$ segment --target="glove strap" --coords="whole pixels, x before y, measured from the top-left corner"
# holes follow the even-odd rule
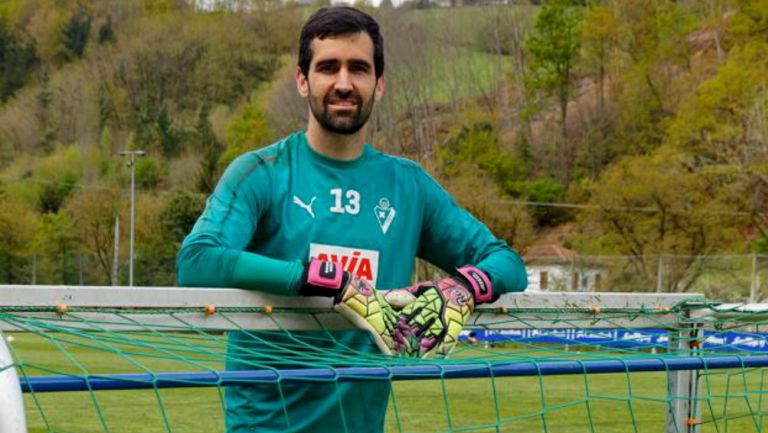
[[[338,263],[322,261],[315,259],[311,259],[309,263],[305,266],[301,284],[299,288],[299,294],[303,296],[319,296],[334,297],[339,295],[342,288],[346,286],[349,276]]]
[[[458,273],[466,280],[474,296],[475,304],[490,302],[493,298],[492,285],[490,280],[486,273],[479,269],[473,266],[465,266],[457,269]]]

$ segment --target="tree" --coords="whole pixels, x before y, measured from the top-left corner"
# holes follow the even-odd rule
[[[667,145],[648,156],[626,157],[607,169],[591,190],[590,206],[584,215],[583,227],[590,227],[582,241],[582,249],[600,253],[627,255],[636,275],[641,276],[640,286],[648,290],[655,288],[660,256],[666,254],[680,256],[674,267],[667,266],[664,271],[664,290],[669,291],[687,291],[701,274],[700,261],[697,257],[711,255],[718,252],[739,250],[740,228],[745,223],[745,216],[733,210],[727,190],[731,181],[730,176],[706,171],[694,171],[690,169],[691,156]],[[616,289],[628,289],[617,283]]]
[[[608,133],[608,145],[612,157],[619,155],[653,151],[664,143],[666,122],[676,109],[680,97],[698,79],[695,71],[690,71],[691,51],[687,38],[696,25],[689,8],[682,2],[660,2],[653,0],[614,0],[607,3],[616,19],[615,33],[616,63],[620,68],[612,80],[614,84],[612,91],[617,95],[618,112]]]
[[[29,77],[30,72],[34,69],[38,62],[38,57],[33,40],[25,41],[12,31],[10,24],[4,19],[0,18],[0,103],[4,102],[26,83]]]
[[[443,171],[448,176],[456,175],[466,168],[465,162],[469,164],[497,183],[500,189],[508,194],[518,197],[524,193],[520,187],[521,182],[525,181],[528,171],[526,165],[519,159],[502,149],[494,127],[487,119],[478,119],[466,126],[462,126],[454,136],[446,141],[446,145],[436,151]],[[472,117],[471,113],[466,111],[463,117]]]
[[[213,190],[220,176],[220,170],[219,161],[224,151],[224,147],[218,140],[213,132],[209,118],[210,112],[210,106],[205,103],[198,116],[198,121],[195,129],[195,133],[197,141],[197,147],[203,158],[197,180],[198,191],[209,195]]]
[[[37,250],[44,254],[39,266],[41,273],[50,279],[51,283],[66,284],[74,283],[74,276],[71,268],[73,261],[73,254],[80,252],[80,238],[67,211],[57,213],[44,213],[41,218],[42,226],[38,233],[37,240]]]
[[[110,14],[106,20],[99,28],[98,35],[98,40],[99,44],[102,44],[114,42],[116,39],[115,33],[112,22],[112,18]]]
[[[83,188],[76,193],[66,205],[67,212],[84,250],[95,254],[104,277],[101,282],[108,285],[112,280],[112,260],[114,248],[114,230],[115,218],[119,211],[120,205],[120,195],[117,190],[105,188]]]
[[[163,224],[164,230],[171,242],[178,247],[186,236],[190,233],[195,223],[205,207],[205,195],[186,191],[175,191],[171,195],[160,215],[160,220]]]
[[[668,133],[670,144],[697,156],[693,164],[695,169],[730,174],[733,183],[728,190],[734,210],[749,213],[752,226],[764,236],[768,235],[768,156],[768,98],[766,94],[768,79],[765,72],[768,68],[768,44],[760,39],[748,39],[743,43],[732,48],[724,65],[720,67],[715,75],[704,81],[682,100],[675,118],[670,122]]]
[[[547,177],[542,177],[525,183],[523,188],[529,201],[537,203],[533,208],[532,213],[540,227],[545,226],[555,226],[568,218],[567,213],[561,208],[553,206],[546,206],[546,204],[559,202],[563,200],[565,193],[565,188],[562,184],[555,180]]]
[[[477,218],[484,222],[494,234],[518,250],[522,250],[534,241],[535,235],[533,220],[524,206],[503,202],[510,199],[504,195],[499,186],[490,176],[479,171],[472,163],[463,162],[453,165],[450,171],[456,174],[447,175],[445,171],[439,172],[437,177],[460,205]]]
[[[600,119],[605,111],[605,90],[607,75],[607,67],[616,43],[618,22],[618,18],[606,4],[591,3],[585,17],[581,37],[588,65],[597,72],[597,84],[596,88],[597,98],[597,114]]]
[[[257,149],[267,145],[271,142],[271,135],[268,126],[265,112],[261,105],[263,99],[259,98],[259,93],[255,92],[249,101],[241,106],[238,111],[239,111],[229,123],[226,128],[226,138],[227,146],[223,153],[218,160],[218,170],[221,170],[229,165],[233,160],[244,152]]]
[[[39,221],[37,216],[32,210],[17,201],[0,198],[0,279],[4,284],[25,283],[30,281],[24,279],[24,269],[29,260],[29,256],[32,252],[36,232],[39,230]]]
[[[62,30],[62,43],[63,47],[59,57],[65,62],[82,57],[89,39],[91,26],[91,17],[86,14],[81,9],[71,16]]]
[[[49,156],[42,160],[35,174],[36,180],[40,186],[39,197],[39,209],[41,213],[57,213],[82,177],[83,169],[83,163],[81,153],[74,147],[60,147]]]
[[[545,3],[538,15],[534,26],[525,43],[525,47],[534,57],[529,67],[529,85],[532,89],[555,95],[559,104],[560,113],[561,131],[563,139],[567,139],[567,122],[568,104],[572,91],[571,74],[581,40],[581,27],[583,19],[583,12],[576,2],[568,0],[552,0]]]

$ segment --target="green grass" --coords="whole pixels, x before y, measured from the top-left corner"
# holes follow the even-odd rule
[[[406,381],[394,383],[386,428],[386,432],[496,431],[497,418],[502,432],[559,432],[566,433],[597,432],[664,432],[667,378],[664,373],[617,374],[478,379]],[[160,390],[77,392],[25,394],[25,401],[30,433],[47,432],[216,432],[223,431],[223,389],[210,388]],[[123,333],[115,336],[125,339],[110,342],[71,338],[68,343],[58,334],[59,349],[50,340],[29,334],[17,334],[12,346],[27,375],[102,373],[191,370],[206,368],[221,369],[222,340],[200,339],[195,334],[171,334],[169,339],[143,334]],[[702,387],[704,421],[702,432],[744,432],[759,431],[755,424],[762,421],[746,415],[761,410],[764,370],[715,372],[704,376]],[[598,356],[618,357],[620,353],[557,351],[550,347],[534,350],[511,346],[497,349],[462,349],[458,355],[489,358],[530,356],[592,359]],[[193,356],[180,351],[198,340],[203,352]],[[164,353],[142,348],[150,344],[163,349]],[[167,359],[181,354],[193,361]]]

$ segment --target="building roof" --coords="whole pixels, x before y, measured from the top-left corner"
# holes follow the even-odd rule
[[[528,247],[523,253],[523,258],[526,265],[558,265],[565,264],[570,266],[574,264],[581,266],[587,266],[593,268],[606,268],[607,264],[599,257],[585,257],[574,251],[557,244],[536,244]]]
[[[527,261],[531,259],[539,259],[556,260],[569,261],[578,257],[578,253],[556,244],[540,244],[538,245],[533,245],[528,247],[524,253],[524,257]]]

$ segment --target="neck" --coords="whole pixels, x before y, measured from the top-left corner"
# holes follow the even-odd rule
[[[333,159],[347,161],[357,159],[362,153],[367,131],[367,125],[363,126],[360,130],[353,134],[348,135],[344,134],[337,134],[326,130],[315,121],[310,112],[310,119],[306,133],[307,140],[311,148],[318,153]]]

